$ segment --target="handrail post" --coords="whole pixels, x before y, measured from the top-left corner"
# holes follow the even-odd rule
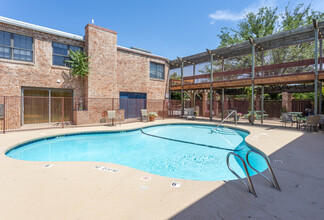
[[[64,97],[62,97],[62,128],[64,128]]]
[[[257,197],[253,184],[251,179],[245,162],[242,157],[237,154],[233,153],[234,152],[229,152],[227,155],[226,160],[227,166],[230,171],[244,184],[248,191],[250,193],[256,197]],[[240,159],[243,165],[244,171],[245,171],[248,182],[248,184],[230,167],[229,160],[230,155],[232,155]]]
[[[249,150],[246,155],[246,161],[249,167],[253,170],[258,174],[264,178],[275,188],[279,191],[281,191],[281,189],[275,176],[269,161],[268,157],[261,153],[255,150]],[[251,165],[249,161],[249,155],[251,152],[255,153],[263,157],[264,160],[266,161],[268,168],[269,171],[272,176],[274,183],[267,177],[253,167]]]
[[[237,111],[235,109],[235,126],[237,126]]]
[[[3,134],[5,134],[5,129],[6,131],[5,127],[6,121],[6,98],[4,95],[4,99],[2,100],[4,100],[3,111]]]
[[[163,99],[163,112],[162,110],[163,117],[163,121],[165,118],[165,111],[164,113],[165,107],[165,99]]]

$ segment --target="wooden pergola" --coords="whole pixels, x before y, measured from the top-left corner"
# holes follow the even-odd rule
[[[256,39],[251,38],[247,41],[224,47],[211,50],[208,49],[204,52],[180,58],[170,61],[170,70],[174,69],[181,68],[181,80],[170,79],[170,91],[181,91],[181,116],[184,116],[184,111],[183,94],[184,90],[195,90],[208,89],[213,95],[213,91],[221,89],[222,93],[222,119],[223,117],[224,93],[226,89],[233,89],[241,87],[252,87],[252,97],[251,105],[252,115],[254,115],[254,86],[261,86],[261,114],[263,114],[264,105],[264,86],[269,85],[275,86],[291,84],[314,83],[314,113],[322,112],[322,85],[321,81],[324,81],[324,76],[323,65],[324,61],[323,52],[323,44],[324,22],[318,22],[313,19],[313,24]],[[309,42],[315,42],[314,59],[309,59],[269,65],[264,65],[263,51],[286,47],[298,44],[308,43]],[[252,66],[249,68],[224,71],[224,60],[251,54]],[[307,66],[314,65],[313,71],[300,73],[293,73],[278,75],[268,75],[264,72],[285,68]],[[210,62],[210,74],[195,75],[195,65]],[[183,71],[184,67],[193,65],[193,76],[183,77]],[[217,60],[222,60],[222,71],[218,72],[214,72],[213,62]],[[255,53],[261,53],[261,66],[255,67]],[[225,77],[231,75],[236,75],[237,79],[226,80]],[[210,104],[210,120],[212,120],[213,107]],[[212,103],[212,95],[210,96],[210,103]],[[261,117],[261,123],[263,123],[263,115]],[[215,77],[221,80],[214,80]]]

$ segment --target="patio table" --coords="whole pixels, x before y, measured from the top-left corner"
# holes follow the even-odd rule
[[[299,130],[300,130],[300,126],[302,122],[303,122],[308,118],[301,115],[294,115],[296,116],[292,116],[296,118],[296,129]]]

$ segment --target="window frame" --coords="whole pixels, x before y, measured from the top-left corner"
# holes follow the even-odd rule
[[[10,54],[10,58],[0,57],[0,59],[10,60],[14,61],[23,62],[34,63],[34,56],[35,52],[34,47],[34,37],[26,35],[10,32],[2,30],[0,30],[0,32],[4,32],[10,34],[10,46],[0,44],[1,47],[9,48],[11,50]],[[18,35],[25,37],[27,37],[31,38],[32,42],[32,44],[31,49],[28,49],[17,47],[14,46],[14,36],[15,34]],[[30,61],[26,60],[14,59],[14,49],[22,50],[31,52],[32,53]]]
[[[160,63],[152,61],[150,61],[149,65],[150,63],[149,75],[150,79],[154,80],[158,80],[165,81],[165,64]],[[163,67],[163,78],[159,78],[158,75],[158,65],[164,66]],[[156,68],[155,73],[156,77],[152,77],[151,72],[151,64],[154,64]]]
[[[54,64],[54,56],[64,57],[69,58],[69,53],[70,47],[77,47],[81,49],[81,51],[83,51],[83,47],[74,45],[71,45],[55,41],[52,41],[52,66],[62,67],[66,67],[70,68],[66,62],[65,63],[64,65],[60,65]],[[55,54],[54,51],[54,43],[66,45],[67,47],[67,56],[60,54]]]

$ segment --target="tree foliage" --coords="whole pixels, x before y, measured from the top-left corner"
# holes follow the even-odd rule
[[[219,47],[224,47],[245,41],[249,39],[249,37],[258,38],[277,33],[293,29],[307,25],[312,24],[312,18],[320,21],[324,20],[324,12],[315,11],[311,8],[311,4],[307,5],[303,4],[299,4],[294,8],[288,3],[283,12],[279,14],[278,8],[262,7],[256,12],[251,12],[245,15],[243,19],[237,23],[236,28],[231,28],[223,27],[218,37],[220,38],[220,43]],[[304,43],[283,48],[279,48],[263,52],[263,64],[268,65],[306,59],[314,58],[314,43]],[[244,56],[236,57],[225,60],[224,65],[225,70],[239,69],[251,67],[252,63],[251,55],[246,55]],[[302,67],[295,67],[270,71],[266,74],[283,74],[292,72],[296,73],[312,71],[314,66]],[[219,60],[214,62],[214,72],[220,72],[222,68],[221,61]],[[261,66],[261,53],[255,53],[255,60],[256,66]],[[201,73],[210,73],[210,64],[206,64],[203,70],[200,70]],[[230,76],[224,79],[233,79],[239,76]],[[214,80],[219,80],[220,77],[215,77]],[[243,74],[238,77],[245,77]],[[246,77],[250,77],[248,73]]]

